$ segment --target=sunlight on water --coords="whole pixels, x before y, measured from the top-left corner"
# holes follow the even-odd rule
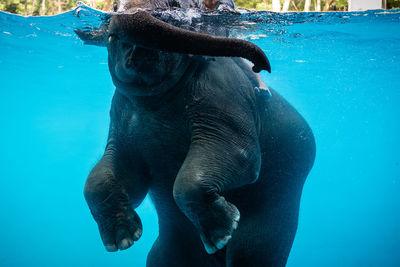
[[[290,101],[307,120],[315,133],[317,144],[317,160],[304,188],[297,235],[287,266],[400,266],[400,153],[400,124],[400,10],[345,13],[300,13],[243,12],[235,14],[202,13],[192,10],[174,10],[167,13],[155,13],[159,18],[184,28],[250,40],[260,46],[270,58],[273,74],[262,73],[264,81]],[[146,199],[138,211],[144,226],[144,235],[130,250],[111,254],[104,250],[97,229],[84,200],[82,191],[87,174],[102,154],[108,130],[108,113],[114,88],[108,72],[106,48],[83,45],[74,33],[74,29],[91,30],[107,20],[106,14],[81,5],[74,10],[54,17],[23,17],[0,12],[0,63],[1,67],[0,112],[1,129],[0,136],[1,155],[0,204],[1,266],[117,266],[122,265],[145,266],[145,257],[157,235],[157,220],[150,200]]]

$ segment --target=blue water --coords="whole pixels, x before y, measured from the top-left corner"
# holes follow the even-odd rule
[[[400,266],[400,14],[399,10],[389,12],[285,14],[255,13],[235,17],[237,24],[231,26],[231,35],[250,40],[261,46],[269,57],[273,70],[272,74],[262,73],[264,80],[292,103],[307,120],[315,133],[317,145],[317,156],[314,167],[305,185],[301,205],[298,231],[287,266]],[[109,120],[108,113],[114,88],[108,73],[106,48],[82,45],[72,30],[78,27],[93,27],[101,21],[102,14],[87,8],[52,17],[27,18],[0,12],[0,200],[0,266],[144,266],[146,254],[157,235],[157,219],[150,200],[146,199],[138,211],[144,226],[144,233],[140,241],[128,250],[116,253],[107,253],[103,247],[95,224],[83,198],[83,186],[87,175],[101,155],[105,146]]]

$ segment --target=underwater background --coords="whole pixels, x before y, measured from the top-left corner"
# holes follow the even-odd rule
[[[254,12],[229,17],[226,21],[215,15],[206,18],[230,30],[231,36],[249,40],[260,46],[269,57],[273,74],[261,73],[265,82],[285,97],[308,121],[316,137],[317,149],[316,161],[304,187],[301,204],[298,231],[287,266],[400,266],[400,18],[400,11],[375,10],[366,12],[336,13],[286,13]],[[104,14],[80,4],[75,10],[52,17],[24,17],[0,12],[0,266],[145,266],[146,255],[158,233],[157,216],[149,198],[145,200],[137,211],[143,222],[143,237],[128,250],[115,253],[106,252],[83,196],[83,188],[87,175],[103,152],[108,131],[109,111],[114,88],[107,68],[107,52],[105,48],[83,45],[72,29],[96,27],[104,18]]]

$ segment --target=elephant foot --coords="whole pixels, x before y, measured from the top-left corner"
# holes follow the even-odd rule
[[[98,225],[100,233],[105,249],[110,252],[114,252],[118,250],[124,250],[132,246],[134,242],[138,240],[142,234],[142,224],[140,219],[136,212],[130,207],[126,207],[116,213],[107,213],[93,215]]]
[[[233,231],[238,227],[238,223],[240,218],[240,214],[238,209],[232,204],[226,201],[224,197],[219,197],[218,199],[211,203],[211,205],[207,208],[205,212],[199,215],[200,232],[200,236],[206,250],[208,254],[213,254],[218,250],[223,248],[229,241],[232,237]]]

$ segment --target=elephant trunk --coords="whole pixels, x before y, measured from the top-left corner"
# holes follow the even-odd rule
[[[184,30],[157,19],[148,13],[143,11],[137,11],[136,13],[130,14],[116,14],[112,17],[109,28],[109,36],[115,36],[124,42],[137,45],[142,47],[169,52],[209,56],[241,57],[249,60],[254,63],[253,72],[259,72],[264,69],[271,73],[271,67],[267,57],[261,49],[253,43],[243,40],[231,38],[220,37]]]

